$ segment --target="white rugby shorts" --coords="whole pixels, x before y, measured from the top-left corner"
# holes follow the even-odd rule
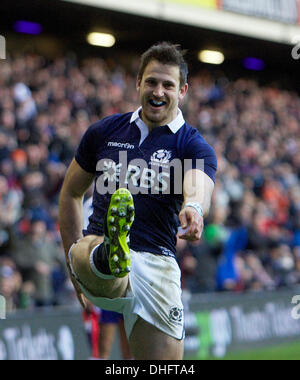
[[[131,271],[129,274],[129,285],[125,297],[112,299],[92,296],[88,290],[79,282],[78,283],[84,295],[96,306],[102,309],[114,311],[123,314],[124,318],[124,324],[127,336],[129,338],[135,323],[139,317],[163,332],[179,340],[184,339],[184,315],[181,297],[182,292],[181,287],[181,272],[177,262],[174,258],[145,252],[136,252],[130,249],[131,255]]]

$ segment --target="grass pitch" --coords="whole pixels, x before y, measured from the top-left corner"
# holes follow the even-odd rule
[[[228,353],[223,360],[300,360],[300,342],[294,343],[280,345],[273,347],[248,351],[242,351],[238,353]]]

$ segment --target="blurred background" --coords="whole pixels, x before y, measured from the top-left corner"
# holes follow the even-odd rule
[[[178,260],[182,270],[183,295],[186,313],[185,359],[299,359],[300,315],[297,307],[300,291],[300,47],[300,2],[296,0],[234,0],[26,0],[12,1],[0,0],[1,25],[0,58],[0,292],[6,300],[6,320],[0,320],[0,359],[83,359],[105,357],[113,359],[130,358],[130,353],[125,349],[121,319],[105,319],[103,312],[90,306],[83,316],[66,272],[63,251],[57,223],[59,191],[67,168],[82,136],[90,124],[108,115],[134,111],[139,105],[135,84],[140,54],[153,44],[165,40],[180,44],[185,49],[190,71],[188,95],[181,106],[186,120],[196,127],[217,152],[219,166],[211,211],[200,244],[190,244],[178,240]],[[106,333],[105,325],[112,328]]]

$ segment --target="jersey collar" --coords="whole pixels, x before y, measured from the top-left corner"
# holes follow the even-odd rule
[[[178,107],[178,112],[177,116],[173,121],[168,124],[169,129],[175,134],[178,132],[185,123],[185,121],[181,110]],[[136,122],[137,126],[142,126],[142,123],[144,128],[145,124],[140,117],[140,112],[142,109],[142,107],[139,107],[133,114],[131,118],[130,123]]]

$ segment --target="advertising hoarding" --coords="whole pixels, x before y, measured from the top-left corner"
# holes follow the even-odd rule
[[[299,0],[220,0],[219,5],[221,10],[233,12],[250,16],[267,19],[288,24],[297,24],[298,20],[298,14]]]
[[[290,291],[257,293],[259,294],[231,295],[221,294],[209,297],[201,296],[192,298],[186,306],[186,326],[185,359],[205,359],[211,357],[224,357],[227,353],[272,346],[279,344],[299,341],[300,335],[300,296],[294,296],[299,289],[294,292]]]
[[[196,6],[213,9],[217,9],[219,6],[220,0],[164,0],[165,2],[174,3],[185,5],[191,5]]]
[[[19,312],[12,315],[8,315],[6,320],[0,320],[0,360],[87,360],[90,356],[90,351],[80,312],[76,311],[46,310],[29,313]]]

